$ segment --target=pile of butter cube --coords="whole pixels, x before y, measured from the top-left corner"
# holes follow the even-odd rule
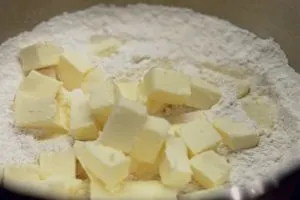
[[[215,150],[222,143],[226,145],[233,150],[238,150],[255,147],[259,142],[259,135],[245,123],[235,121],[228,117],[222,117],[210,122],[202,111],[209,109],[220,101],[222,95],[219,89],[215,86],[198,77],[191,77],[171,69],[165,69],[158,66],[149,70],[140,81],[116,81],[106,77],[101,68],[93,67],[89,61],[76,52],[68,51],[48,42],[34,44],[21,50],[20,59],[23,71],[25,75],[16,93],[13,105],[15,126],[24,129],[37,129],[42,131],[46,134],[67,134],[73,137],[75,141],[72,149],[59,152],[41,152],[38,164],[16,166],[12,165],[4,167],[4,185],[17,185],[26,190],[37,191],[48,195],[52,194],[71,197],[83,197],[93,199],[110,198],[123,199],[176,199],[177,193],[192,181],[204,188],[213,188],[224,184],[228,179],[230,171],[230,165],[225,157],[218,154]],[[179,115],[168,120],[156,115],[169,105],[182,105],[194,108],[199,111]]]

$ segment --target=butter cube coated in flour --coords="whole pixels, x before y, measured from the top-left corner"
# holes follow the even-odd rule
[[[20,85],[18,89],[18,92],[22,92],[27,94],[31,96],[40,97],[46,97],[54,100],[59,90],[62,86],[62,82],[56,80],[52,78],[39,73],[36,71],[31,71],[28,76],[24,78]]]
[[[68,179],[75,179],[76,177],[76,162],[75,155],[73,149],[69,149],[64,151],[56,152],[41,152],[39,158],[39,163],[42,176],[44,179],[48,178],[52,176],[57,176],[61,178]]]
[[[98,56],[103,57],[110,56],[118,52],[120,47],[124,44],[123,43],[125,42],[118,38],[110,36],[110,37],[101,36],[99,35],[94,35],[96,36],[92,36],[90,40],[92,44],[93,48],[93,50],[96,54]]]
[[[233,121],[230,117],[223,117],[221,118],[215,119],[213,123],[214,126],[218,131],[221,135],[225,144],[229,146],[231,149],[236,150],[250,148],[257,146],[259,142],[259,136],[257,132],[255,132],[254,128],[244,122],[237,122]]]
[[[103,199],[116,200],[129,200],[127,199],[138,200],[142,199],[149,200],[176,200],[177,191],[173,189],[167,188],[158,181],[152,180],[154,181],[130,181],[124,182],[124,184],[120,191],[114,193],[106,191],[101,182],[97,181],[92,181],[90,187],[90,195],[91,193],[90,199],[93,200]]]
[[[193,176],[194,178],[198,183],[206,188],[211,188],[222,185],[223,184],[228,180],[230,170],[230,166],[225,157],[221,156],[217,154],[213,151],[209,151],[202,153],[195,156],[191,159],[191,167],[193,172]]]
[[[121,97],[113,109],[105,125],[102,133],[99,138],[100,142],[111,147],[122,151],[126,153],[130,153],[135,139],[137,135],[142,129],[148,117],[146,107],[136,102]]]
[[[209,109],[219,101],[221,97],[221,93],[217,87],[205,81],[198,77],[192,77],[191,80],[191,95],[188,100],[186,104],[187,105],[195,108],[202,109],[204,110]]]
[[[104,125],[112,111],[113,108],[118,100],[120,96],[120,93],[117,87],[112,80],[108,79],[106,80],[91,83],[88,88],[89,104],[90,107],[92,111],[93,115],[102,127]]]
[[[57,67],[57,74],[60,80],[64,83],[64,87],[70,90],[78,88],[80,88],[85,76],[88,72],[90,70],[93,68],[91,63],[86,59],[81,56],[81,55],[71,51],[65,51],[60,57],[60,59],[59,63]]]
[[[117,188],[125,179],[129,175],[129,171],[131,159],[122,153],[122,152],[107,146],[105,146],[97,142],[81,142],[77,141],[74,146],[76,156],[81,163],[85,168],[89,170],[91,176],[95,176],[95,178],[100,180],[104,183],[106,188],[110,190],[110,189]]]
[[[152,68],[145,74],[143,82],[146,96],[150,99],[160,102],[170,104],[184,104],[191,94],[191,89],[189,80],[188,76],[182,73],[171,70],[164,69],[158,68]]]
[[[77,140],[93,140],[97,138],[98,136],[98,131],[92,115],[92,113],[88,103],[88,99],[80,89],[75,89],[77,90],[73,90],[70,94],[70,135],[71,135]]]
[[[221,137],[218,132],[214,128],[206,119],[197,119],[195,120],[190,122],[182,125],[180,130],[179,132],[179,136],[183,139],[191,154],[194,155],[202,152],[209,149],[213,149],[217,147],[217,146],[221,141]]]
[[[250,118],[254,120],[259,125],[265,128],[270,128],[274,125],[274,121],[276,117],[277,113],[276,105],[275,104],[269,97],[265,96],[251,96],[241,99],[242,108]]]
[[[19,57],[22,65],[22,68],[25,74],[29,73],[32,70],[43,68],[51,66],[55,66],[58,64],[60,55],[62,54],[63,50],[62,48],[55,45],[49,42],[45,42],[43,43],[37,43],[24,48],[20,51],[20,53]]]
[[[247,80],[237,80],[236,83],[236,94],[238,99],[242,98],[249,94],[250,90],[250,82]]]
[[[190,161],[189,161],[187,149],[185,145],[183,140],[180,138],[174,138],[172,137],[167,140],[165,147],[164,158],[160,165],[159,172],[161,178],[161,182],[165,185],[170,187],[179,188],[183,187],[188,183],[191,181],[192,172],[190,166]]]
[[[137,160],[148,163],[155,163],[156,160],[168,134],[168,129],[169,131],[170,126],[169,122],[162,118],[152,116],[148,116],[148,118],[143,128],[140,133],[138,133],[133,145],[130,155]]]
[[[17,127],[26,128],[34,128],[47,130],[51,129],[52,130],[56,130],[65,131],[68,129],[68,125],[64,123],[67,122],[58,116],[60,115],[58,105],[55,99],[50,98],[46,97],[39,97],[31,96],[21,92],[18,92],[15,99],[14,113],[14,117],[15,123]]]
[[[137,101],[138,88],[139,82],[137,81],[117,81],[115,82],[120,91],[122,96],[128,99],[133,101]]]

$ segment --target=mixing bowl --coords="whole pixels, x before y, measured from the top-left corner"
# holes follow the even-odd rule
[[[62,0],[45,1],[35,0],[0,0],[0,43],[17,34],[24,31],[29,30],[39,23],[61,13],[66,11],[70,12],[86,8],[97,3],[106,3],[120,5],[138,3],[157,4],[189,8],[206,14],[213,15],[228,20],[238,26],[249,30],[264,38],[272,37],[281,47],[287,55],[291,66],[297,71],[300,69],[300,57],[298,54],[300,51],[300,11],[300,0],[294,0],[221,0],[139,0]],[[299,160],[296,155],[292,159],[292,164],[284,165],[271,177],[267,177],[263,180],[258,180],[254,183],[255,187],[246,187],[233,186],[229,188],[222,189],[215,193],[213,197],[209,197],[209,199],[232,199],[236,200],[254,198],[277,186],[280,179],[284,177],[298,167]],[[191,196],[179,196],[178,199],[198,199],[198,194],[196,193]]]

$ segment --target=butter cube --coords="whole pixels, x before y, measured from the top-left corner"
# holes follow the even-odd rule
[[[30,184],[35,182],[40,181],[40,171],[38,166],[36,165],[31,164],[28,164],[24,165],[9,165],[4,168],[3,181],[5,186],[8,187],[25,190]]]
[[[90,70],[93,68],[91,63],[80,55],[74,52],[69,51],[65,51],[60,57],[60,61],[57,67],[57,74],[60,80],[63,81],[65,87],[69,90],[80,88],[85,76],[88,72]]]
[[[91,39],[90,39],[93,46],[93,50],[96,54],[98,56],[103,57],[107,57],[112,55],[118,52],[120,47],[123,45],[124,41],[115,37],[108,37],[96,35],[94,36],[92,36]]]
[[[250,82],[247,80],[237,80],[236,83],[236,90],[237,98],[239,99],[244,97],[249,94],[250,90]]]
[[[209,149],[213,149],[217,147],[217,146],[221,141],[221,137],[219,134],[209,122],[205,119],[197,119],[193,121],[192,121],[181,126],[181,130],[179,132],[180,137],[183,139],[190,152],[194,155],[200,153]]]
[[[57,96],[56,97],[56,101],[58,106],[56,115],[55,120],[60,122],[63,126],[66,131],[69,131],[70,121],[70,102],[69,93],[66,89],[62,87],[58,92]]]
[[[250,148],[257,146],[259,142],[259,135],[255,132],[254,128],[253,128],[244,122],[235,122],[229,117],[222,117],[224,118],[219,118],[214,120],[213,124],[214,126],[219,132],[223,138],[225,144],[229,146],[231,149],[236,150]]]
[[[132,82],[126,81],[128,82],[122,81],[117,81],[115,82],[118,87],[120,91],[122,96],[128,99],[133,101],[137,101],[138,88],[139,82],[137,81],[130,81]]]
[[[215,188],[205,189],[204,189],[197,191],[193,192],[184,194],[184,193],[178,195],[178,200],[197,200],[204,199],[202,200],[213,199],[221,199],[221,197],[223,197],[226,191],[224,187],[220,186],[219,186]]]
[[[60,120],[57,103],[55,99],[50,98],[46,97],[36,97],[28,95],[21,92],[16,94],[15,105],[14,117],[15,123],[17,127],[26,128],[34,128],[48,130],[46,129],[65,131],[67,130],[67,124],[64,124],[66,120]]]
[[[57,152],[41,152],[39,158],[39,162],[41,173],[44,179],[48,178],[52,176],[58,176],[65,179],[75,179],[76,175],[76,162],[75,155],[72,148],[68,150]]]
[[[160,151],[159,155],[154,163],[151,163],[141,162],[137,160],[133,159],[132,160],[130,168],[130,174],[134,177],[134,181],[135,179],[142,180],[150,180],[157,179],[159,176],[159,167],[160,163],[162,160],[163,153],[161,152]]]
[[[134,142],[133,145],[130,155],[137,160],[144,162],[153,164],[156,160],[168,134],[168,130],[170,126],[169,122],[162,118],[152,116],[148,116],[148,118],[141,132],[139,133],[138,133],[137,137]]]
[[[102,82],[105,80],[105,75],[103,71],[100,67],[96,67],[88,71],[84,78],[84,80],[81,87],[83,91],[87,94],[89,93],[90,84],[91,86],[93,83]]]
[[[87,181],[80,180],[80,179],[62,177],[56,176],[52,176],[54,177],[49,177],[48,179],[40,181],[38,187],[37,185],[37,189],[42,190],[41,194],[45,196],[54,198],[59,199],[69,199],[78,198],[83,199],[81,198],[87,199],[89,195],[89,185]]]
[[[42,43],[37,43],[33,45],[24,48],[20,51],[20,55],[19,56],[22,66],[22,68],[25,74],[29,73],[32,70],[43,68],[51,66],[55,66],[58,64],[60,55],[63,51],[63,49],[49,42],[46,42]]]
[[[174,71],[165,69],[157,68],[153,68],[147,72],[144,78],[143,82],[146,96],[150,99],[164,103],[171,104],[184,104],[191,94],[191,89],[188,76],[179,72]]]
[[[129,171],[131,159],[123,154],[123,153],[110,147],[98,143],[92,142],[80,142],[76,141],[74,147],[76,156],[85,168],[89,170],[92,173],[89,175],[94,175],[96,179],[100,180],[105,184],[106,188],[110,190],[114,188],[119,186],[120,183],[129,175]]]
[[[204,112],[199,110],[197,111],[196,111],[184,113],[177,115],[171,115],[166,117],[167,120],[172,124],[182,124],[187,123],[194,120],[199,119],[207,119],[207,118]]]
[[[141,83],[138,85],[137,94],[137,102],[138,102],[146,106],[149,114],[154,115],[159,113],[163,111],[167,104],[163,103],[153,100],[149,99],[146,94],[143,83]]]
[[[71,135],[77,140],[93,140],[97,138],[98,136],[98,131],[95,123],[93,118],[91,110],[89,106],[87,97],[83,94],[82,90],[78,89],[74,90],[70,93],[70,135]]]
[[[204,110],[209,109],[219,101],[221,97],[221,93],[217,87],[205,81],[198,77],[192,77],[191,80],[191,95],[188,100],[186,104],[188,106]]]
[[[88,91],[89,101],[89,105],[91,109],[93,115],[102,127],[105,124],[108,118],[111,113],[113,108],[118,100],[120,96],[120,93],[118,89],[112,80],[108,79],[103,81],[94,82],[89,85]]]
[[[252,119],[256,121],[256,123],[265,128],[270,128],[274,125],[274,121],[276,117],[277,113],[276,106],[272,100],[268,97],[264,96],[258,96],[254,97],[250,96],[242,99],[241,100],[242,107],[248,116]]]
[[[57,79],[56,71],[56,67],[47,67],[45,68],[44,68],[39,69],[35,70],[42,74],[46,76],[50,77],[54,79]]]
[[[62,86],[62,82],[56,80],[50,77],[41,74],[36,71],[31,71],[28,76],[24,78],[24,79],[21,83],[18,89],[18,92],[23,92],[31,96],[40,97],[46,97],[54,100],[59,90]]]
[[[208,151],[203,153],[202,153],[195,156],[191,159],[191,167],[193,172],[193,176],[198,183],[206,188],[211,188],[224,184],[225,181],[227,181],[229,175],[230,169],[230,165],[227,163],[226,158],[221,156],[217,154],[213,151]]]
[[[183,140],[180,138],[171,138],[167,140],[165,147],[165,151],[164,158],[161,164],[160,163],[159,173],[161,178],[161,182],[165,185],[170,187],[179,188],[183,187],[188,183],[191,181],[192,172],[190,166],[190,162],[188,158],[187,151],[187,149],[185,145]]]
[[[147,119],[147,114],[146,107],[136,102],[121,97],[113,109],[111,114],[108,119],[105,125],[102,133],[99,138],[101,143],[122,151],[126,153],[130,153],[135,139],[137,135],[142,129]]]
[[[142,199],[149,200],[176,200],[177,192],[176,190],[167,188],[162,185],[159,181],[153,181],[126,181],[120,191],[113,193],[106,191],[101,182],[97,181],[93,181],[91,182],[90,191],[91,196],[90,197],[91,200],[105,199],[114,200],[125,200],[129,199],[136,200]]]
[[[182,124],[172,124],[169,130],[168,131],[168,135],[173,136],[179,136],[179,134],[181,131]]]

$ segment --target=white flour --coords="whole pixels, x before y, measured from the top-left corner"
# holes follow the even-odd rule
[[[199,14],[187,9],[181,9],[156,6],[138,5],[125,8],[109,7],[99,5],[86,10],[55,17],[49,21],[41,23],[31,32],[25,32],[16,37],[10,39],[0,46],[0,100],[1,104],[0,111],[0,148],[0,164],[35,162],[40,150],[57,150],[69,147],[72,142],[71,138],[61,138],[40,142],[35,140],[31,135],[23,133],[13,127],[12,113],[10,109],[14,95],[22,77],[19,63],[17,58],[20,48],[41,41],[51,41],[66,48],[74,49],[91,58],[96,66],[101,66],[109,76],[121,79],[139,79],[149,68],[149,60],[146,59],[138,63],[133,62],[135,57],[162,58],[168,58],[176,61],[176,69],[192,75],[196,73],[221,87],[224,96],[221,102],[208,112],[210,117],[217,115],[230,115],[248,120],[234,96],[235,91],[230,85],[233,79],[222,74],[213,72],[203,67],[201,63],[205,61],[211,61],[238,69],[243,67],[257,75],[252,83],[252,92],[271,96],[279,106],[279,117],[273,130],[262,130],[261,142],[257,148],[246,150],[236,153],[229,153],[228,157],[233,167],[230,179],[230,183],[246,184],[259,177],[263,176],[280,163],[285,152],[289,150],[300,138],[298,122],[300,118],[300,78],[288,65],[285,55],[277,44],[271,39],[261,39],[249,32],[220,19]],[[90,56],[88,44],[89,37],[96,34],[112,35],[126,39],[127,43],[121,48],[119,54],[112,57],[101,59]]]

